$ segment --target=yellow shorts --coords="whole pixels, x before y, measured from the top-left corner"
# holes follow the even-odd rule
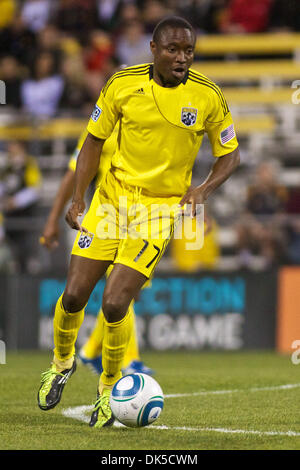
[[[72,254],[97,260],[108,260],[128,266],[142,273],[148,278],[152,277],[153,272],[166,249],[181,215],[182,210],[179,206],[180,196],[155,197],[145,190],[127,185],[116,179],[110,170],[95,192],[90,207],[82,222],[82,226],[90,233],[78,232],[72,250]]]

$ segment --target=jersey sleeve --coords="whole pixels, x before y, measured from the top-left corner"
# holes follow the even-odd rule
[[[69,161],[68,168],[69,169],[74,172],[76,171],[77,157],[79,153],[79,151],[77,148],[73,153]],[[77,156],[75,155],[75,151],[77,151]]]
[[[114,78],[114,75],[108,82],[101,92],[98,100],[91,115],[87,128],[88,132],[97,137],[101,139],[107,139],[112,133],[119,118],[120,110],[118,105],[117,94],[117,90]]]
[[[205,122],[205,128],[212,148],[212,152],[215,157],[219,157],[230,153],[238,147],[238,143],[233,120],[226,101],[222,92],[219,87],[215,87],[211,94]]]

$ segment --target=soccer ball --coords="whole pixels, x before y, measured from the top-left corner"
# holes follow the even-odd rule
[[[146,426],[154,422],[159,416],[163,408],[164,402],[164,398],[162,390],[157,381],[148,375],[141,373],[134,373],[123,377],[115,384],[112,390],[110,398],[110,406],[114,417],[123,424],[129,427],[141,427]]]

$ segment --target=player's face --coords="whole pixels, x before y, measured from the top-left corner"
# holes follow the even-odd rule
[[[179,85],[193,61],[195,40],[194,36],[190,30],[183,28],[176,28],[168,27],[162,31],[158,41],[156,42],[151,41],[150,45],[154,60],[154,80],[162,86],[170,87]]]

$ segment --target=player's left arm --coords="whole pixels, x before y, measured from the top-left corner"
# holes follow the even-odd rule
[[[180,201],[180,205],[191,204],[191,216],[196,217],[196,204],[204,204],[208,197],[221,185],[227,180],[236,169],[240,162],[240,154],[238,146],[235,150],[217,159],[207,177],[203,183],[195,188],[190,188]]]

